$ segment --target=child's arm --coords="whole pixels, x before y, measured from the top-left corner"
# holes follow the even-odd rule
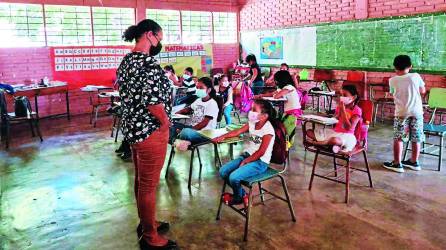
[[[244,133],[245,133],[249,130],[249,126],[250,125],[246,124],[244,126],[236,130],[231,131],[221,136],[217,137],[212,140],[214,143],[218,143],[225,140],[225,139],[230,138],[237,137]]]
[[[260,99],[264,97],[270,97],[275,96],[273,95],[277,92],[270,92],[266,93],[253,96],[253,99]]]
[[[178,111],[178,112],[175,113],[177,114],[181,114],[185,115],[193,113],[192,112],[192,111],[191,107],[187,107],[183,109]]]
[[[360,118],[358,115],[353,115],[350,119],[347,117],[347,113],[345,110],[345,105],[342,103],[341,102],[339,108],[340,106],[339,118],[340,118],[339,122],[342,122],[345,129],[350,130],[353,128],[355,128]]]
[[[273,137],[273,135],[267,134],[269,135],[264,135],[262,138],[262,142],[260,147],[259,150],[258,150],[247,158],[242,161],[240,165],[240,167],[252,162],[259,160],[265,153],[267,149],[269,144],[271,141]]]
[[[283,89],[279,91],[276,91],[273,96],[276,99],[278,99],[286,95],[292,91],[288,89]]]
[[[201,130],[206,127],[211,120],[215,118],[209,116],[205,116],[201,122],[200,122],[196,125],[192,127],[193,129],[197,130]]]

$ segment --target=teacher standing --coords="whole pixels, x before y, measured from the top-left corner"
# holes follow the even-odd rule
[[[140,222],[137,229],[138,235],[142,236],[140,243],[141,249],[176,249],[176,243],[161,236],[160,231],[168,231],[169,223],[160,223],[155,220],[156,206],[156,192],[166,155],[169,133],[171,106],[171,90],[169,81],[160,65],[154,58],[162,49],[161,41],[163,37],[162,28],[154,21],[147,18],[136,25],[132,25],[125,31],[123,36],[124,40],[129,42],[136,41],[133,51],[125,56],[117,71],[122,109],[122,129],[125,137],[131,145],[133,162],[135,166],[135,194]]]

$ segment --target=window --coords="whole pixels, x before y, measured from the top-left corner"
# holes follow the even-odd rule
[[[182,11],[182,23],[183,39],[183,43],[187,44],[194,43],[208,43],[212,42],[212,21],[211,12],[189,11]]]
[[[122,38],[123,32],[131,25],[135,25],[135,13],[133,8],[119,8],[97,7],[92,7],[93,19],[94,45],[120,45],[125,44]]]
[[[47,46],[59,46],[82,45],[92,45],[91,15],[90,11],[90,7],[82,6],[73,6],[51,5],[45,5],[45,16],[47,36]]]
[[[237,43],[237,20],[236,13],[220,12],[212,12],[213,16],[214,38],[214,43]]]
[[[34,4],[18,4],[0,3],[0,47],[18,47],[41,46],[45,46],[45,38],[43,16],[43,9],[42,5]]]
[[[162,27],[163,31],[163,42],[167,44],[177,44],[181,43],[180,17],[180,11],[172,10],[147,9],[146,17],[155,21]]]

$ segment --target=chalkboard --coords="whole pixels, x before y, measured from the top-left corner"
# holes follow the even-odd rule
[[[415,70],[432,71],[446,71],[446,14],[435,14],[434,15],[375,20],[322,25],[317,26],[317,56],[316,63],[317,67],[338,68],[357,68],[374,70],[385,69],[393,69],[393,58],[399,54],[407,54],[411,56]]]

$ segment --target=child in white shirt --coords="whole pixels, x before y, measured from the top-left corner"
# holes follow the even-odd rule
[[[266,171],[271,159],[275,137],[275,131],[270,121],[271,119],[275,119],[275,111],[271,104],[266,101],[258,100],[254,102],[251,110],[248,115],[249,122],[239,129],[230,132],[214,139],[213,142],[217,143],[229,138],[236,137],[248,131],[250,140],[245,144],[244,153],[238,158],[225,164],[219,171],[221,177],[227,181],[233,190],[233,194],[228,203],[232,205],[242,204],[243,203],[247,204],[248,198],[240,184],[242,180],[262,173]]]
[[[399,55],[394,60],[395,71],[397,75],[391,78],[389,82],[390,86],[390,91],[394,98],[395,107],[394,130],[394,144],[393,142],[394,158],[392,162],[383,162],[383,167],[398,172],[404,172],[403,166],[417,171],[421,169],[418,160],[420,154],[421,144],[424,140],[423,123],[424,122],[423,113],[422,95],[426,93],[425,85],[419,74],[415,73],[409,73],[412,68],[411,58],[406,55]],[[403,147],[403,141],[407,141],[410,139],[412,142],[412,156],[410,160],[401,160],[401,155]]]

